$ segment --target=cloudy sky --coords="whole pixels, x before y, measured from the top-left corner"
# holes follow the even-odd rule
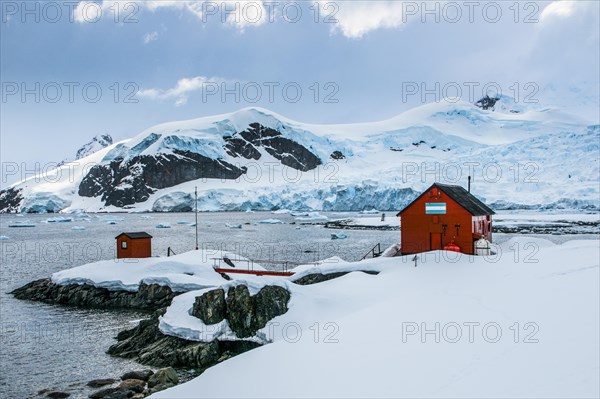
[[[545,100],[546,93],[568,93],[564,103],[575,109],[598,97],[600,1],[499,2],[405,1],[150,1],[63,1],[32,2],[1,1],[1,154],[3,166],[16,163],[23,169],[72,157],[76,149],[95,135],[108,132],[117,140],[128,138],[156,123],[234,111],[247,106],[262,106],[297,120],[315,123],[342,123],[386,119],[414,106],[459,94],[466,100],[475,100],[486,90],[524,98]]]

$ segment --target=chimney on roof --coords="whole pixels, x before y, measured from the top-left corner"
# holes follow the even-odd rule
[[[470,194],[471,186],[471,176],[468,176],[468,191]]]

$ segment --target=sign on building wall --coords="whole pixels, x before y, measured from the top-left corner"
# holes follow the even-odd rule
[[[446,214],[446,203],[426,203],[425,206],[425,210],[426,214]]]

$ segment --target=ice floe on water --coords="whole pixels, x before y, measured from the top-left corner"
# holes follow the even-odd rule
[[[257,222],[257,223],[262,224],[283,224],[284,222],[278,219],[270,218],[269,219],[265,219]]]

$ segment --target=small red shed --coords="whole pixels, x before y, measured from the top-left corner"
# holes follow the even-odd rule
[[[400,217],[401,233],[401,254],[410,254],[428,251],[445,249],[470,254],[475,254],[475,242],[482,237],[492,242],[492,217],[494,211],[461,186],[435,183],[396,215]]]
[[[117,243],[117,258],[144,258],[151,257],[151,242],[152,236],[145,232],[124,232],[116,237]]]

